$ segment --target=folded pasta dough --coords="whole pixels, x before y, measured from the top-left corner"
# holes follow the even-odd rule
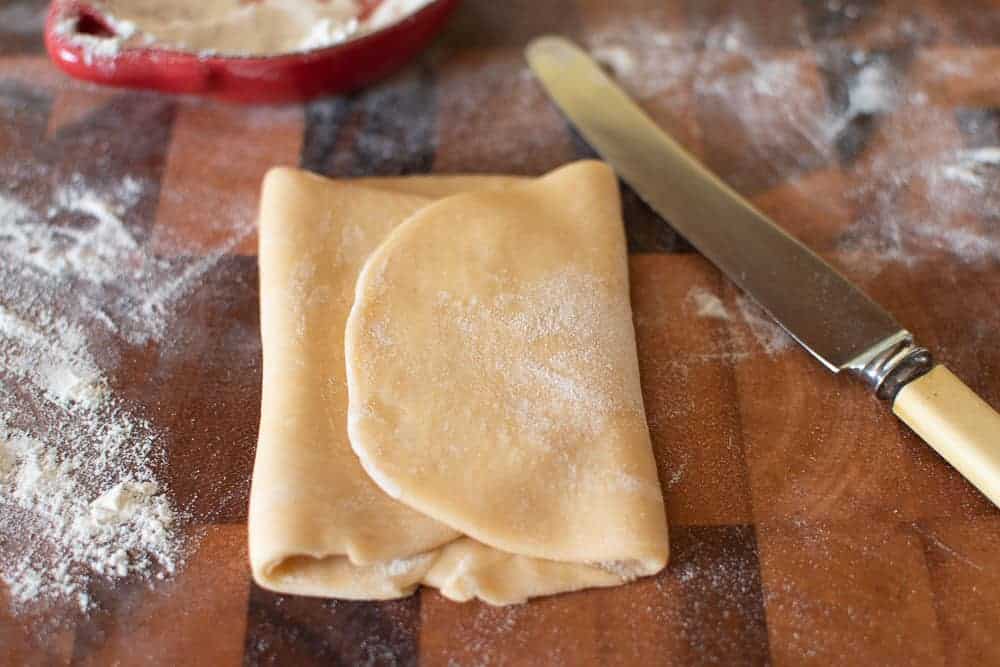
[[[503,177],[422,177],[333,181],[295,170],[275,169],[265,178],[260,215],[261,324],[264,359],[262,414],[249,515],[250,555],[254,578],[263,588],[299,594],[358,599],[383,599],[407,595],[421,583],[439,588],[449,599],[508,604],[539,595],[614,584],[662,569],[667,557],[666,523],[642,408],[628,298],[624,243],[615,178],[600,162],[574,164],[536,181]],[[348,435],[348,376],[351,384],[352,445]]]

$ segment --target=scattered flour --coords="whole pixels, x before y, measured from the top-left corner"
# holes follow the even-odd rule
[[[144,459],[152,453],[154,442],[147,426],[115,408],[106,406],[79,417],[80,423],[61,430],[47,443],[19,431],[0,432],[0,448],[4,462],[0,475],[0,506],[5,510],[0,522],[4,533],[22,539],[0,557],[0,576],[18,607],[73,598],[84,612],[91,606],[87,587],[92,577],[120,578],[132,575],[161,577],[173,573],[181,557],[181,542],[174,533],[175,512],[153,478]]]
[[[116,365],[116,349],[162,339],[175,305],[224,252],[243,237],[239,234],[211,255],[188,259],[159,257],[150,252],[124,221],[147,187],[141,180],[129,177],[97,187],[75,174],[54,189],[46,210],[37,210],[10,194],[0,193],[0,546],[0,580],[8,587],[15,610],[74,604],[84,611],[94,606],[89,593],[96,579],[167,577],[182,563],[185,543],[180,526],[183,517],[154,473],[164,458],[160,435],[135,409],[116,395],[109,377]]]
[[[74,600],[84,612],[91,606],[88,590],[92,577],[165,576],[173,573],[182,557],[182,542],[174,527],[177,513],[153,476],[152,467],[161,455],[153,428],[104,391],[77,401],[60,396],[44,409],[44,419],[24,419],[23,405],[8,395],[0,400],[0,530],[6,544],[0,556],[0,579],[8,586],[16,609]],[[7,362],[7,328],[0,331],[1,357]],[[31,381],[27,391],[52,390]],[[13,422],[31,422],[31,432],[20,429]],[[81,354],[78,349],[65,354]]]
[[[70,284],[91,310],[103,311],[106,323],[122,333],[131,344],[140,345],[163,334],[170,309],[198,283],[198,279],[253,230],[249,227],[235,231],[222,245],[204,256],[184,261],[182,265],[153,253],[142,245],[128,228],[122,216],[138,201],[144,187],[143,182],[128,176],[109,187],[93,188],[77,173],[54,192],[52,205],[42,214],[37,214],[18,201],[0,192],[0,255],[10,260],[10,269],[19,273],[22,282],[35,284],[45,291],[47,283],[69,290]],[[115,313],[113,317],[106,316],[109,309]]]
[[[993,146],[959,151],[954,162],[942,164],[941,174],[945,179],[957,181],[963,185],[978,189],[985,189],[996,182],[998,174],[997,170],[1000,166],[1000,147]]]
[[[591,54],[611,71],[624,84],[631,94],[644,99],[670,92],[689,80],[696,58],[688,37],[684,34],[666,31],[659,22],[623,15],[622,19],[593,31],[586,38]]]
[[[677,484],[683,480],[689,461],[684,459],[672,472],[669,478],[663,481],[663,485],[666,490],[673,489]]]
[[[891,71],[884,61],[876,60],[867,64],[858,71],[852,80],[848,82],[849,88],[849,108],[845,115],[848,119],[861,114],[871,114],[890,111],[894,108],[898,90],[893,81]]]
[[[5,363],[6,372],[17,376],[41,390],[50,401],[64,408],[78,403],[96,405],[106,394],[106,383],[96,363],[87,354],[82,331],[70,323],[57,318],[52,318],[42,324],[41,328],[21,318],[0,304],[0,336],[6,339],[6,345],[0,349],[0,357]],[[47,332],[54,332],[58,337],[57,343]]]
[[[877,273],[890,264],[916,268],[928,258],[944,252],[959,263],[979,265],[1000,260],[1000,231],[992,223],[1000,214],[1000,147],[990,146],[973,149],[943,150],[936,155],[905,164],[898,163],[891,157],[878,157],[871,169],[871,178],[847,195],[864,203],[863,214],[853,225],[854,234],[849,235],[841,245],[845,258],[861,272]]]
[[[753,337],[767,355],[774,355],[792,347],[793,339],[750,298],[740,294],[737,298],[738,310],[743,320],[747,325]]]
[[[27,220],[33,215],[30,210],[19,202],[0,193],[0,220],[12,226]]]
[[[861,275],[877,274],[888,265],[918,266],[929,257],[945,252],[962,262],[979,264],[1000,258],[1000,236],[990,222],[1000,215],[1000,147],[963,148],[938,129],[955,126],[954,111],[935,104],[943,80],[967,78],[980,71],[962,60],[940,59],[919,62],[933,69],[913,78],[883,51],[858,49],[846,53],[842,71],[826,72],[822,60],[797,49],[769,49],[739,12],[718,19],[704,33],[686,28],[664,8],[608,14],[589,28],[584,42],[655,118],[683,122],[693,114],[702,122],[700,146],[697,127],[677,137],[697,150],[712,142],[704,125],[717,117],[747,159],[737,161],[724,176],[736,189],[751,189],[785,182],[796,174],[842,167],[850,185],[842,194],[859,216],[836,249],[845,266]],[[905,17],[897,24],[886,22],[872,38],[878,43],[898,43],[900,37],[921,44],[928,27]],[[865,158],[856,164],[838,165],[838,147],[845,138],[857,140]],[[825,78],[836,76],[846,87],[840,106],[829,98]],[[803,22],[785,36],[807,47],[815,43]],[[867,153],[866,136],[878,136],[878,150]],[[919,214],[906,210],[907,199],[918,203]],[[704,50],[693,48],[698,39],[704,40]],[[924,145],[942,145],[937,153]],[[847,4],[838,11],[846,12],[855,6]],[[860,126],[858,120],[875,119]]]
[[[711,318],[729,321],[732,317],[719,297],[708,290],[704,288],[695,286],[689,292],[687,298],[695,306],[696,310],[695,314],[699,317]]]
[[[741,294],[736,297],[734,307],[728,309],[720,296],[701,286],[694,286],[688,292],[686,300],[694,306],[697,317],[719,320],[728,323],[731,349],[721,350],[716,354],[702,355],[704,361],[713,361],[721,359],[732,361],[743,359],[759,351],[768,356],[774,356],[793,347],[793,339],[750,298]]]

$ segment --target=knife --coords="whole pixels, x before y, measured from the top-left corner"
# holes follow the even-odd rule
[[[893,412],[1000,508],[1000,415],[944,366],[935,364],[929,351],[914,344],[913,336],[896,322],[893,317],[806,246],[787,233],[708,170],[654,123],[587,54],[568,40],[553,35],[536,39],[525,49],[528,63],[550,96],[591,145],[643,199],[702,254],[751,297],[803,347],[832,372],[848,372],[865,382],[881,399],[890,402]]]

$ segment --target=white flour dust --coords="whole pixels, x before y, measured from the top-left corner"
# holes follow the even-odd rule
[[[956,156],[957,160],[952,164],[944,164],[941,170],[941,176],[946,179],[955,181],[967,186],[978,189],[986,189],[991,185],[990,179],[996,177],[996,173],[989,173],[1000,167],[1000,145],[960,151]]]
[[[361,319],[360,336],[352,345],[351,359],[364,359],[351,368],[363,385],[352,397],[348,417],[351,427],[381,417],[364,396],[384,374],[382,370],[405,358],[408,375],[461,392],[461,400],[456,393],[454,414],[441,419],[435,438],[456,458],[479,456],[476,439],[461,436],[470,422],[482,428],[482,419],[473,416],[486,405],[498,415],[487,436],[504,448],[515,442],[525,449],[525,466],[556,459],[565,474],[561,481],[583,497],[592,488],[612,488],[624,494],[644,495],[654,491],[648,481],[617,471],[577,465],[580,443],[600,442],[613,423],[633,423],[644,415],[628,298],[622,298],[623,285],[610,278],[573,267],[561,267],[525,281],[513,279],[506,270],[495,273],[496,291],[484,297],[469,292],[462,285],[436,292],[432,306],[436,345],[448,345],[449,358],[414,361],[421,352],[406,342],[412,324],[387,307]],[[361,281],[368,299],[399,284],[383,274],[388,262],[370,265]],[[358,451],[365,469],[392,496],[395,487],[373,459]]]
[[[8,587],[16,608],[74,599],[83,611],[89,608],[88,584],[92,577],[161,576],[174,572],[180,558],[182,541],[173,529],[176,512],[157,484],[152,468],[163,454],[157,447],[157,434],[145,420],[135,415],[109,391],[108,382],[89,350],[83,329],[61,318],[45,315],[29,321],[0,304],[0,361],[4,370],[0,377],[0,520],[3,548],[0,554],[0,578]]]
[[[0,526],[15,543],[0,558],[0,577],[7,586],[17,608],[73,599],[84,612],[92,606],[87,587],[93,577],[120,578],[131,575],[164,577],[174,572],[181,558],[182,542],[175,530],[176,512],[153,478],[150,468],[156,440],[148,426],[106,401],[98,408],[68,408],[66,423],[39,438],[14,430],[0,432],[0,505],[4,510]]]
[[[631,320],[630,306],[613,296],[603,279],[567,268],[548,275],[522,290],[503,292],[489,301],[457,298],[446,292],[438,293],[435,305],[444,331],[455,331],[454,339],[469,343],[456,351],[470,368],[478,368],[499,397],[498,402],[512,407],[511,423],[516,425],[515,433],[532,433],[532,442],[547,443],[558,433],[572,432],[574,437],[586,439],[602,431],[609,416],[623,410],[641,410],[641,398],[634,390],[634,379],[627,375],[634,343],[631,331],[620,324]],[[565,340],[563,349],[551,353],[548,341]],[[518,341],[519,347],[511,346],[510,341]]]
[[[8,341],[0,353],[4,357],[6,374],[19,376],[39,389],[49,401],[63,407],[79,404],[96,404],[103,398],[107,390],[105,379],[97,365],[87,352],[84,334],[80,328],[64,320],[54,318],[38,323],[28,322],[0,304],[0,332]],[[58,339],[48,335],[48,331],[57,333]]]
[[[684,83],[690,81],[692,69],[697,59],[691,46],[689,36],[684,33],[664,30],[666,19],[650,20],[643,17],[630,17],[625,13],[613,22],[598,27],[586,36],[586,43],[595,59],[602,64],[640,100],[675,91]]]
[[[952,260],[971,265],[980,265],[1000,261],[1000,229],[992,222],[1000,217],[1000,145],[970,149],[943,150],[928,159],[904,165],[884,166],[888,159],[878,159],[872,170],[871,180],[848,194],[865,203],[863,214],[852,226],[856,233],[842,244],[842,251],[849,262],[863,272],[876,273],[889,264],[917,267],[928,258],[944,253]]]
[[[0,190],[0,546],[0,580],[7,586],[15,610],[75,605],[85,612],[93,606],[89,591],[96,579],[169,577],[183,560],[185,540],[180,529],[185,514],[175,506],[155,470],[165,462],[161,434],[113,390],[119,350],[162,340],[176,304],[224,252],[192,259],[159,257],[150,252],[126,221],[147,187],[143,181],[129,177],[95,187],[77,173],[55,187],[44,211]]]
[[[748,327],[754,339],[767,355],[774,355],[792,347],[792,338],[751,299],[740,294],[737,298],[737,306],[741,317]]]
[[[860,65],[860,69],[848,79],[848,104],[846,110],[834,116],[828,125],[827,133],[830,141],[835,140],[838,135],[845,130],[850,123],[863,116],[890,112],[895,108],[899,91],[891,70],[884,60],[877,60],[866,61],[864,52],[855,52],[852,56],[852,61]]]
[[[948,80],[969,78],[983,71],[960,59],[920,60],[921,76],[914,76],[884,51],[853,49],[827,63],[802,48],[774,48],[754,32],[757,28],[735,14],[719,20],[704,33],[670,17],[666,8],[635,15],[608,12],[597,25],[588,26],[587,47],[659,122],[671,119],[682,126],[692,114],[700,121],[681,142],[710,143],[714,132],[724,132],[744,157],[724,177],[748,194],[821,169],[842,169],[848,183],[841,194],[856,216],[833,251],[846,268],[870,277],[893,265],[915,267],[943,253],[960,262],[972,264],[995,262],[1000,256],[1000,230],[990,222],[1000,217],[1000,146],[963,147],[955,129],[954,109],[935,105],[938,89]],[[926,26],[905,17],[896,24],[885,24],[873,40],[890,45],[903,38],[919,44],[926,36]],[[804,48],[815,44],[802,20],[784,38]],[[842,144],[858,141],[858,155],[841,165]],[[843,98],[835,102],[827,88],[831,77],[843,86]]]
[[[724,360],[737,361],[759,353],[769,356],[775,356],[793,347],[793,339],[751,299],[741,294],[736,296],[732,303],[727,304],[721,296],[704,287],[694,286],[688,291],[685,301],[695,317],[717,320],[725,324],[728,332],[728,339],[725,349],[720,345],[713,345],[718,351],[696,355],[704,361]]]
[[[10,259],[6,268],[21,277],[6,287],[26,289],[32,286],[45,293],[51,287],[72,290],[84,309],[136,345],[161,337],[168,322],[168,312],[227,251],[239,244],[250,230],[238,230],[221,246],[207,255],[177,263],[147,250],[126,226],[122,215],[139,200],[144,184],[128,176],[112,186],[95,189],[87,185],[79,175],[75,175],[55,191],[52,204],[43,214],[31,211],[23,204],[0,192],[0,254]],[[72,220],[66,224],[57,224],[68,217]]]
[[[704,317],[730,321],[732,317],[728,310],[719,297],[705,288],[697,286],[692,288],[688,293],[687,298],[694,306],[696,310],[695,314],[699,317]]]

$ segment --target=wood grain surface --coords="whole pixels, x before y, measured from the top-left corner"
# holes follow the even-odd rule
[[[643,391],[671,525],[672,561],[663,574],[624,587],[565,595],[504,609],[448,602],[432,591],[383,603],[328,601],[272,594],[252,585],[246,560],[246,509],[261,393],[254,222],[259,179],[272,164],[296,164],[333,177],[455,171],[536,174],[592,153],[550,105],[524,66],[520,49],[535,34],[559,31],[600,53],[651,115],[728,182],[866,288],[987,401],[1000,407],[1000,157],[989,158],[1000,145],[1000,2],[985,0],[894,2],[874,0],[532,0],[467,0],[436,44],[405,72],[362,92],[285,108],[248,108],[95,87],[70,81],[48,64],[41,47],[39,2],[0,0],[0,186],[42,206],[57,184],[79,173],[98,183],[131,174],[149,185],[127,217],[128,229],[144,246],[169,259],[209,258],[160,340],[119,349],[113,386],[163,433],[169,451],[159,473],[200,539],[177,576],[167,581],[94,585],[98,607],[88,613],[26,614],[9,611],[0,586],[0,664],[324,664],[419,665],[565,664],[1000,665],[1000,514],[859,385],[828,373],[763,321],[723,278],[628,191],[623,193]],[[719,298],[727,318],[701,313],[698,295]]]

